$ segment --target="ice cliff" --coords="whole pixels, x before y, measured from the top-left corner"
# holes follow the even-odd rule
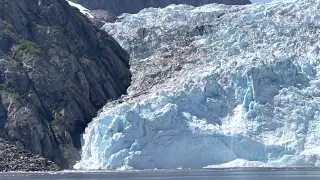
[[[170,6],[163,9],[145,9],[134,15],[123,15],[123,21],[105,25],[104,29],[114,37],[131,55],[132,84],[127,95],[116,101],[107,104],[87,128],[83,137],[82,160],[75,165],[75,169],[130,169],[224,167],[239,166],[320,166],[320,49],[320,17],[319,12],[320,0],[285,0],[264,4],[254,4],[243,6],[232,6],[213,4],[195,8],[191,6],[183,5]]]

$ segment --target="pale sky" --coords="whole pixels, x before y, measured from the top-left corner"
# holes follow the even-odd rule
[[[254,2],[252,3],[257,2],[270,2],[272,0],[251,0],[251,2]]]

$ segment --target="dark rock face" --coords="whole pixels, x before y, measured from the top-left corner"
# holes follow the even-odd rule
[[[26,149],[33,153],[41,155],[53,161],[62,168],[70,168],[80,157],[77,149],[80,145],[80,136],[87,124],[108,99],[116,98],[125,93],[127,88],[130,84],[131,76],[129,69],[129,56],[117,43],[112,37],[94,27],[88,19],[74,8],[71,8],[65,0],[0,0],[0,92],[1,96],[0,111],[0,137],[9,138],[11,142],[19,143]]]
[[[199,6],[207,4],[214,3],[233,5],[241,5],[248,4],[252,3],[248,0],[70,0],[76,3],[82,4],[84,6],[90,9],[104,9],[111,13],[115,15],[119,15],[123,13],[136,13],[145,8],[152,7],[165,7],[171,4],[186,4],[194,6]]]

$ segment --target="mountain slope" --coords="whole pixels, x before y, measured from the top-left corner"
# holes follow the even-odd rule
[[[0,132],[4,138],[8,138],[14,143],[36,154],[40,154],[56,163],[62,168],[70,168],[80,157],[77,149],[80,145],[80,136],[87,124],[96,113],[98,109],[102,107],[108,99],[116,98],[125,93],[127,88],[130,84],[131,75],[129,71],[129,55],[117,43],[114,39],[104,32],[95,28],[87,18],[75,9],[70,7],[66,1],[62,0],[0,0],[0,92],[1,96],[0,111]]]
[[[189,168],[238,166],[319,166],[320,95],[319,90],[320,83],[319,64],[319,18],[317,14],[320,3],[316,0],[281,0],[266,4],[255,4],[243,6],[209,5],[196,8],[184,5],[172,6],[162,9],[146,9],[135,15],[125,15],[123,21],[105,25],[104,29],[114,37],[131,55],[132,84],[128,95],[120,100],[107,104],[100,113],[86,129],[82,151],[82,160],[74,167],[80,169],[118,169]]]
[[[81,4],[86,7],[93,10],[99,9],[103,9],[108,11],[110,13],[115,15],[119,15],[123,13],[130,13],[132,14],[137,13],[141,10],[145,8],[154,7],[156,8],[160,7],[162,8],[167,6],[171,4],[185,4],[195,6],[199,6],[212,3],[240,5],[248,4],[252,3],[248,0],[134,0],[136,1],[128,0],[70,0],[74,2]]]

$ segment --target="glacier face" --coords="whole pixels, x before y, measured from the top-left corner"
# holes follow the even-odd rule
[[[263,4],[255,4],[243,6],[231,6],[212,4],[196,8],[191,6],[181,5],[169,6],[163,9],[146,8],[136,15],[124,14],[121,22],[106,24],[103,28],[115,38],[131,55],[132,86],[128,89],[128,95],[119,100],[107,104],[87,128],[83,137],[82,160],[75,165],[74,169],[149,169],[248,166],[320,166],[320,140],[320,73],[319,37],[320,31],[320,17],[317,12],[320,7],[320,0],[286,0]]]

